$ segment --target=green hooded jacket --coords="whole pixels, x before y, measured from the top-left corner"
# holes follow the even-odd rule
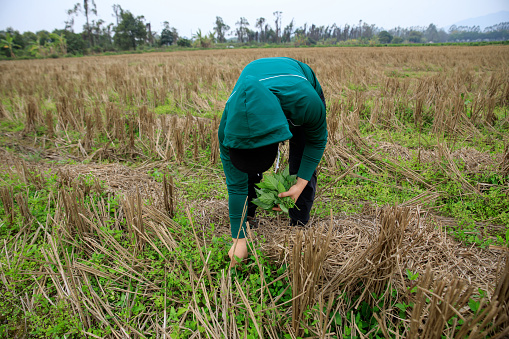
[[[326,110],[321,98],[323,94],[321,87],[312,69],[305,64],[290,58],[279,57],[259,59],[251,62],[243,70],[225,106],[218,132],[221,158],[226,179],[229,197],[229,210],[232,238],[245,238],[244,229],[246,217],[243,212],[247,207],[248,185],[248,175],[233,166],[229,157],[229,148],[247,149],[260,147],[290,139],[292,135],[291,131],[294,126],[301,126],[305,129],[306,143],[297,176],[306,180],[310,180],[314,171],[322,157],[327,141]]]

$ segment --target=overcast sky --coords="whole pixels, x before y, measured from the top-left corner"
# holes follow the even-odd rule
[[[98,16],[91,16],[91,20],[103,19],[107,23],[114,22],[112,4],[120,4],[124,10],[130,10],[135,16],[142,15],[151,23],[153,31],[161,32],[163,21],[167,21],[176,28],[181,36],[191,37],[199,27],[204,34],[212,30],[216,16],[222,17],[225,23],[233,29],[240,17],[245,17],[250,24],[250,28],[254,30],[257,17],[264,17],[271,26],[275,28],[273,11],[282,11],[282,27],[286,26],[293,18],[296,28],[306,23],[326,26],[335,23],[339,26],[346,24],[359,24],[359,20],[387,29],[396,27],[427,26],[432,22],[439,27],[446,27],[459,21],[466,19],[509,10],[509,0],[347,0],[253,0],[247,1],[235,0],[96,0]],[[11,27],[21,32],[28,31],[35,32],[44,29],[50,31],[56,28],[62,29],[67,18],[67,11],[77,2],[83,3],[83,0],[0,0],[0,29]],[[81,32],[84,20],[79,16],[75,21],[74,32]]]

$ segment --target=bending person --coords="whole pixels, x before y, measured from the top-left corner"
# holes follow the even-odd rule
[[[308,65],[290,58],[279,57],[259,59],[252,62],[244,68],[225,106],[218,132],[221,159],[226,179],[229,197],[229,213],[233,245],[228,254],[235,265],[235,256],[242,260],[248,257],[245,235],[245,224],[248,219],[252,228],[255,218],[256,205],[251,202],[256,197],[254,185],[262,180],[262,173],[271,167],[278,153],[278,144],[289,139],[290,149],[289,160],[290,174],[297,174],[297,183],[286,192],[279,194],[280,197],[290,196],[296,203],[297,208],[289,209],[290,225],[307,225],[316,190],[316,168],[323,155],[327,140],[326,107],[322,89],[313,71]],[[247,214],[243,209],[247,204]]]

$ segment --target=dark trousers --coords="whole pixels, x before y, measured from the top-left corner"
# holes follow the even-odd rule
[[[291,225],[305,225],[309,221],[311,209],[314,201],[316,189],[317,178],[315,170],[310,180],[299,197],[296,203],[297,208],[293,208],[289,210],[290,222]],[[306,141],[304,129],[301,127],[293,127],[291,130],[293,136],[289,141],[290,146],[289,163],[289,170],[290,174],[297,174],[300,165]],[[263,175],[261,174],[253,174],[248,176],[248,210],[247,215],[251,217],[255,216],[257,206],[252,203],[251,201],[256,198],[255,184],[261,182]]]

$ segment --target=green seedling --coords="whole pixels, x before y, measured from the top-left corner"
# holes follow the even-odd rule
[[[296,182],[296,175],[290,175],[288,166],[282,173],[269,174],[265,176],[263,181],[257,184],[259,189],[256,188],[257,198],[252,200],[254,204],[266,210],[271,210],[279,205],[279,207],[283,212],[288,213],[290,208],[296,207],[295,202],[291,197],[286,197],[282,198],[278,197],[278,194],[288,191]]]

